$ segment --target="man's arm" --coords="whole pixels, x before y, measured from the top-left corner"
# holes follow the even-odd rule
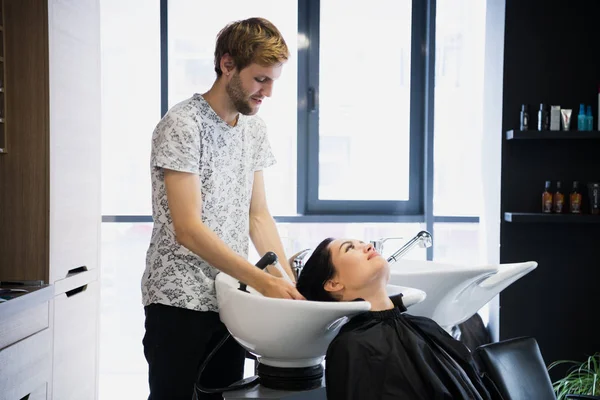
[[[254,172],[254,179],[250,209],[250,237],[260,256],[269,251],[273,251],[278,257],[278,261],[290,278],[294,281],[296,280],[285,254],[284,247],[281,241],[275,222],[270,213],[267,203],[265,191],[263,170]],[[269,272],[277,276],[282,276],[276,268],[269,268]]]
[[[231,276],[253,287],[267,297],[292,298],[303,298],[293,286],[281,278],[274,277],[256,267],[232,250],[209,228],[202,221],[201,212],[202,208],[201,185],[199,175],[165,169],[164,176],[168,203],[175,231],[176,238],[179,243],[198,255],[211,265]]]

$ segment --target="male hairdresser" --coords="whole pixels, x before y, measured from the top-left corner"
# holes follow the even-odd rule
[[[157,125],[152,137],[151,172],[154,225],[142,282],[142,292],[146,318],[145,322],[144,351],[149,367],[150,400],[191,400],[199,366],[227,331],[219,318],[214,279],[222,271],[251,286],[266,296],[293,299],[303,299],[294,286],[275,271],[270,274],[257,268],[247,260],[249,237],[260,255],[274,250],[284,271],[295,281],[274,221],[267,207],[262,170],[275,162],[267,137],[265,123],[255,115],[264,99],[271,96],[274,82],[280,75],[288,56],[288,48],[278,29],[266,19],[253,18],[228,24],[218,35],[215,52],[216,81],[207,93],[194,95],[171,108]],[[243,378],[245,351],[233,340],[228,340],[218,351],[203,372],[201,383],[207,387],[224,387]],[[218,398],[222,396],[205,394],[201,399]]]

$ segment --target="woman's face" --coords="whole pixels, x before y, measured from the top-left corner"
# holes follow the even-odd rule
[[[389,281],[389,266],[386,260],[374,250],[373,245],[357,240],[347,239],[336,239],[331,242],[328,247],[335,270],[335,274],[333,278],[325,284],[325,289],[332,292],[336,292],[343,289],[343,296],[342,300],[351,300],[357,297],[363,292],[371,288],[379,289]]]

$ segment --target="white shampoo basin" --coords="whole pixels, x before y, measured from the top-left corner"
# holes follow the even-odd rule
[[[234,338],[247,350],[256,356],[261,363],[275,367],[308,367],[320,364],[323,360],[328,346],[345,322],[352,316],[370,309],[370,303],[365,301],[347,302],[318,302],[267,298],[248,286],[249,293],[239,290],[239,282],[227,274],[219,273],[215,279],[220,318]],[[406,307],[412,307],[425,299],[425,293],[419,289],[389,285],[387,292],[391,295],[403,292],[403,301]]]
[[[472,266],[447,264],[428,261],[421,261],[401,259],[390,265],[391,275],[390,284],[401,285],[417,288],[426,292],[427,296],[423,301],[413,306],[408,312],[414,315],[424,316],[432,319],[447,330],[453,326],[462,323],[471,317],[493,298],[508,286],[537,267],[537,263],[532,261],[520,263]]]

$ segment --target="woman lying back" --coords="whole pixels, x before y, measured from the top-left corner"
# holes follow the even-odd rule
[[[469,350],[431,319],[407,314],[400,295],[390,298],[385,290],[391,274],[387,261],[376,252],[372,246],[357,240],[329,238],[320,243],[306,263],[297,281],[297,289],[307,300],[324,301],[354,301],[360,299],[370,302],[372,307],[370,311],[353,317],[340,331],[327,350],[325,367],[327,398],[331,400],[421,399],[425,400],[444,399],[490,399],[490,395],[483,384]]]

